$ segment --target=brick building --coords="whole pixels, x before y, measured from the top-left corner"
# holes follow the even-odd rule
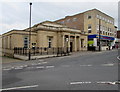
[[[96,46],[94,47],[98,48],[99,42],[98,38],[99,34],[100,31],[101,41],[101,49],[104,50],[108,49],[108,44],[110,44],[112,46],[114,43],[114,39],[116,34],[115,31],[114,22],[114,18],[113,18],[110,16],[96,9],[91,9],[93,10],[89,10],[85,12],[81,13],[71,16],[66,16],[65,18],[57,20],[55,22],[66,25],[67,26],[74,29],[78,29],[78,30],[80,29],[83,33],[87,33],[89,34],[88,39],[88,46]]]

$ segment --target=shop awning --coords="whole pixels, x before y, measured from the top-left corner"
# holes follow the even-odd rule
[[[108,40],[115,40],[115,38],[113,37],[105,36],[101,35],[101,39]],[[93,34],[95,35],[88,35],[89,40],[91,38],[99,38],[99,35],[97,34]]]

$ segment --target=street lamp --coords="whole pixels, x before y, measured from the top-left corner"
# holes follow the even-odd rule
[[[99,18],[99,51],[101,51],[101,45],[100,41],[101,35],[101,28],[100,30],[101,24],[101,20]]]
[[[30,61],[31,57],[31,9],[32,3],[30,3],[30,15],[29,26],[30,30],[29,31],[29,58],[28,58]]]

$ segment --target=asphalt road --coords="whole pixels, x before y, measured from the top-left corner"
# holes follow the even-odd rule
[[[44,59],[41,61],[48,62],[46,63],[40,64],[23,67],[19,67],[14,69],[3,70],[2,80],[3,84],[3,90],[27,90],[118,90],[118,84],[113,83],[116,81],[118,81],[118,62],[119,62],[116,57],[117,57],[118,53],[117,51],[107,51],[105,52],[96,52],[92,54],[89,54],[80,56],[79,54],[70,56],[60,57]]]

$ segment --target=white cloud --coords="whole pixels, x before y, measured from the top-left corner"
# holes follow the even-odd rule
[[[27,28],[28,26],[21,23],[17,23],[9,24],[2,24],[4,23],[0,24],[1,27],[2,25],[2,30],[0,30],[0,33],[4,33],[14,29],[18,29],[21,30]]]
[[[86,0],[83,2],[77,1],[79,2],[73,1],[74,2],[68,1],[70,2],[66,2],[60,1],[62,2],[56,2],[60,0],[53,1],[55,2],[40,2],[42,1],[37,2],[33,2],[32,7],[32,23],[33,25],[46,20],[51,20],[53,21],[62,18],[66,17],[64,16],[73,15],[82,12],[83,12],[90,9],[96,8],[100,10],[105,13],[106,13],[114,18],[116,19],[114,20],[118,20],[118,12],[117,7],[118,9],[117,2],[102,2],[99,0],[101,2],[86,2]],[[22,0],[19,2],[2,2],[2,16],[0,13],[0,25],[2,25],[2,30],[0,30],[0,34],[11,30],[14,29],[25,29],[29,24],[29,3],[25,1],[22,2]],[[116,26],[117,25],[117,21],[115,21]],[[15,0],[10,0],[13,1]],[[31,0],[27,0],[29,1]]]
[[[113,2],[113,0],[0,0],[3,2]],[[114,0],[114,2],[118,2],[120,0]]]

